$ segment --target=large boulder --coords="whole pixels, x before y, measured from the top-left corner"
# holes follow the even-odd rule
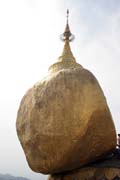
[[[100,87],[96,79],[91,72],[83,68],[75,62],[67,63],[66,68],[61,68],[61,64],[55,72],[51,73],[44,79],[36,84],[26,93],[21,102],[17,118],[17,132],[26,156],[28,163],[32,170],[46,174],[50,174],[57,173],[74,169],[82,166],[90,162],[100,158],[106,154],[113,151],[116,145],[116,134],[115,129],[111,115],[105,98],[103,92]]]

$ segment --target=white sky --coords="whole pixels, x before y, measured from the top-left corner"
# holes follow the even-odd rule
[[[24,154],[17,138],[15,126],[17,110],[21,99],[27,90],[29,88],[36,82],[41,79],[47,74],[47,70],[50,65],[54,63],[62,51],[63,44],[59,40],[59,36],[64,30],[66,21],[65,17],[67,8],[70,8],[70,22],[71,30],[76,37],[75,41],[71,45],[73,53],[79,63],[92,72],[97,78],[105,94],[117,129],[120,133],[120,109],[119,111],[120,103],[120,35],[120,0],[79,0],[62,0],[58,1],[54,0],[46,0],[42,1],[38,0],[0,0],[0,85],[1,89],[0,98],[0,173],[10,173],[14,175],[26,176],[32,180],[45,180],[47,177],[32,172],[29,168],[25,159]]]

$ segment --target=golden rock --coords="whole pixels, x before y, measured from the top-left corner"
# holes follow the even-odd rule
[[[78,168],[90,162],[100,158],[106,154],[113,151],[116,145],[116,134],[114,124],[105,98],[102,90],[93,74],[84,68],[76,62],[71,51],[69,43],[69,38],[66,36],[64,49],[63,50],[62,56],[59,57],[58,62],[54,64],[50,67],[48,76],[41,81],[37,83],[26,93],[21,102],[17,117],[17,132],[29,165],[33,171],[49,174],[58,173]]]

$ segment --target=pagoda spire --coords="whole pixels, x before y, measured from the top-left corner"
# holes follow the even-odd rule
[[[60,57],[58,57],[58,59],[56,63],[55,63],[49,67],[49,72],[52,73],[56,72],[60,70],[65,69],[80,67],[82,68],[82,66],[76,62],[76,59],[74,57],[70,47],[70,42],[74,40],[75,37],[74,36],[71,32],[70,30],[69,23],[69,10],[67,10],[67,16],[66,16],[67,18],[66,25],[65,29],[63,33],[60,37],[60,38],[64,43],[64,45],[62,53]]]
[[[67,16],[66,16],[67,18],[66,27],[64,32],[61,36],[61,40],[64,41],[68,40],[69,42],[74,40],[75,37],[74,36],[71,32],[69,26],[69,11],[67,8]]]
[[[66,15],[67,19],[66,25],[64,33],[60,36],[60,39],[64,42],[64,46],[62,54],[58,59],[58,61],[70,61],[75,62],[75,59],[71,50],[69,42],[73,41],[75,37],[74,36],[71,32],[70,30],[69,23],[69,11],[67,8],[67,17]]]

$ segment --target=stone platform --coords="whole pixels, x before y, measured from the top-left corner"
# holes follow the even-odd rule
[[[56,174],[52,175],[47,179],[50,180],[120,180],[120,149],[116,154],[112,154],[101,160],[94,163],[92,163],[79,169],[68,172],[62,173],[64,174]]]

